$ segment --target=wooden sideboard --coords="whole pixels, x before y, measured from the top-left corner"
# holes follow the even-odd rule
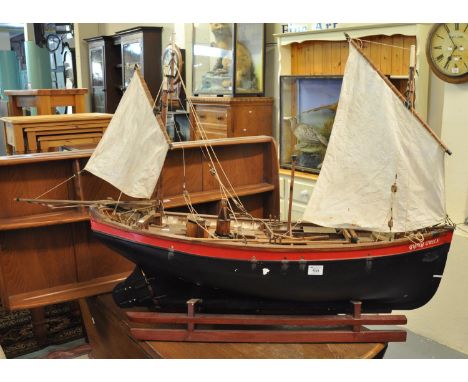
[[[15,202],[14,198],[35,198],[47,191],[53,189],[40,198],[60,199],[95,200],[109,197],[118,198],[120,192],[109,184],[89,173],[85,172],[65,182],[84,167],[93,150],[78,150],[69,152],[41,153],[0,157],[0,252],[0,296],[5,307],[11,310],[31,308],[77,299],[110,291],[115,284],[123,280],[133,268],[132,264],[96,240],[90,232],[88,211],[77,209],[67,209],[51,210],[44,206]],[[211,142],[220,162],[248,211],[255,217],[279,216],[279,197],[277,156],[275,142],[270,136]],[[210,167],[200,148],[200,142],[192,141],[175,143],[169,152],[160,178],[162,194],[167,208],[184,209],[185,203],[182,193],[183,153],[186,165],[186,186],[191,195],[191,199],[200,213],[218,213],[221,196],[216,180],[210,174]]]
[[[202,126],[208,139],[215,138],[237,137],[261,135],[272,136],[272,128],[273,98],[267,97],[191,97],[190,99],[198,116],[198,121]],[[193,134],[192,130],[192,139],[198,140],[202,138],[197,128]],[[192,111],[190,117],[191,126],[196,126],[196,119]]]

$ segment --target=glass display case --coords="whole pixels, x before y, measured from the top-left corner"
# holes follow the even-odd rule
[[[333,76],[280,76],[280,122],[279,126],[280,156],[280,165],[284,168],[290,168],[293,155],[297,155],[297,170],[315,173],[319,173],[325,154],[332,128],[340,94],[342,78]]]
[[[264,89],[265,25],[258,23],[233,24],[227,23],[198,23],[193,25],[193,95],[222,95],[241,96],[264,95]]]

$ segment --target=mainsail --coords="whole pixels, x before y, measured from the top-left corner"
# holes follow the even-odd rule
[[[328,147],[318,180],[304,215],[304,219],[320,225],[338,228],[353,228],[381,232],[406,232],[438,224],[446,218],[444,183],[444,149],[423,127],[413,113],[404,106],[402,102],[357,49],[350,43],[350,51],[344,74],[339,103]]]
[[[116,111],[105,133],[88,162],[85,169],[116,187],[125,194],[137,198],[150,198],[154,190],[162,169],[169,145],[165,136],[153,112],[153,105],[147,94],[147,89],[138,71],[136,71],[118,106]]]

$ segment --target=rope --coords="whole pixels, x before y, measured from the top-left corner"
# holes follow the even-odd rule
[[[120,192],[119,196],[114,208],[113,215],[117,214],[116,213],[117,208],[121,198],[122,194],[122,192]]]
[[[408,48],[396,45],[389,44],[377,42],[369,40],[360,39],[358,38],[354,38],[354,40],[359,41],[362,48],[362,43],[365,42],[369,43],[374,44],[380,45],[387,46],[394,48],[397,48],[410,51],[410,48]]]
[[[77,176],[78,175],[79,175],[85,170],[83,169],[76,174],[73,174],[72,176],[65,180],[48,190],[38,196],[37,196],[33,199],[38,199],[47,194],[53,190],[57,188],[66,183]]]

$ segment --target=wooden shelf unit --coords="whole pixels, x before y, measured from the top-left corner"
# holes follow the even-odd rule
[[[348,41],[327,41],[313,40],[300,43],[294,43],[291,47],[291,75],[343,75],[345,66],[349,52]],[[389,77],[392,82],[403,95],[405,91],[408,79],[408,72],[410,56],[410,45],[416,45],[416,36],[408,36],[396,34],[391,36],[377,35],[363,37],[364,42],[362,47],[365,55],[370,58],[376,67]]]
[[[34,198],[51,189],[41,199],[101,200],[112,196],[116,201],[120,193],[116,188],[87,172],[78,174],[92,154],[92,150],[78,150],[71,152],[40,153],[24,155],[14,155],[0,158],[0,264],[0,298],[7,309],[25,309],[71,300],[109,291],[133,269],[132,264],[94,238],[90,230],[88,212],[83,208],[54,211],[42,205],[15,202],[15,198]],[[256,217],[279,216],[279,189],[276,145],[271,137],[236,138],[230,141],[216,140],[211,142],[218,159],[248,211]],[[201,151],[202,144],[194,141],[175,143],[167,156],[160,180],[163,199],[169,199],[168,208],[183,209],[182,184],[183,180],[200,213],[218,213],[221,197],[217,182],[211,174],[209,163]],[[184,180],[182,152],[185,158],[186,176]]]

